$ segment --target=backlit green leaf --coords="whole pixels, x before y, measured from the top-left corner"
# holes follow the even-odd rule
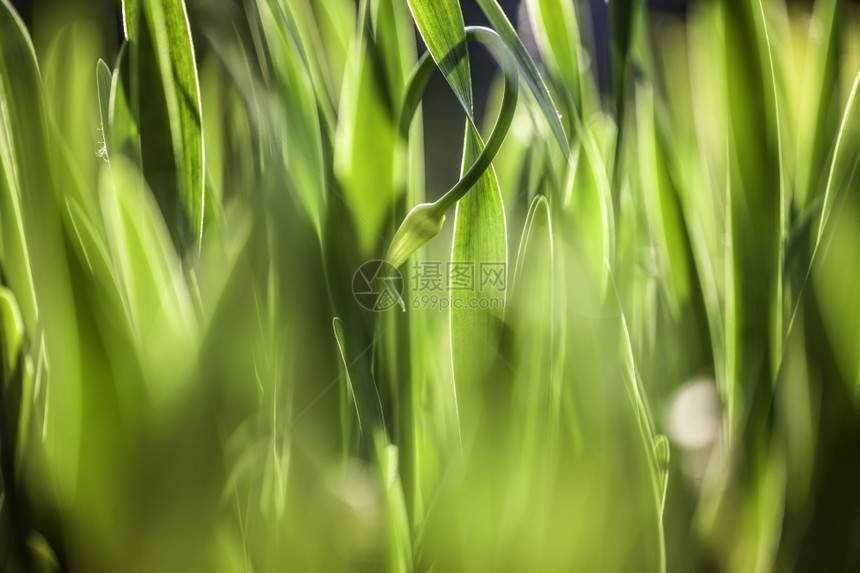
[[[450,280],[455,282],[464,280],[462,273],[473,273],[474,282],[462,285],[464,290],[451,290],[451,341],[455,383],[460,387],[475,387],[480,384],[489,367],[496,361],[501,331],[507,278],[507,244],[504,207],[494,170],[489,168],[468,194],[457,203]],[[466,129],[463,163],[464,168],[475,160],[483,147],[476,129],[469,124]]]
[[[473,115],[473,107],[470,66],[466,41],[464,23],[458,0],[409,0],[409,5],[418,28],[434,60],[445,76],[469,117]]]
[[[566,158],[570,156],[569,144],[557,110],[548,89],[535,64],[513,27],[498,4],[495,0],[477,0],[479,4],[493,27],[502,38],[509,49],[515,57],[521,73],[540,107]]]

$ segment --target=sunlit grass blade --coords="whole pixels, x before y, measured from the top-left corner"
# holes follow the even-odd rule
[[[491,167],[457,205],[451,261],[451,281],[461,280],[458,272],[471,272],[474,282],[462,290],[452,292],[452,302],[450,311],[452,356],[455,383],[459,393],[479,391],[488,368],[494,363],[502,329],[503,307],[507,277],[507,242],[504,207],[494,171]],[[463,157],[464,168],[476,159],[483,146],[475,128],[467,124]]]
[[[132,52],[131,72],[138,91],[132,94],[132,114],[137,109],[141,138],[144,173],[157,198],[176,244],[182,249],[199,248],[203,228],[205,155],[202,133],[201,107],[195,55],[184,0],[144,0],[140,6],[138,36],[130,36]],[[158,96],[152,96],[152,89],[157,89]],[[126,21],[134,18],[129,14]]]
[[[554,267],[555,255],[549,204],[544,196],[537,195],[532,202],[525,223],[511,282],[511,295],[505,313],[505,320],[513,333],[515,350],[514,369],[527,380],[529,384],[519,384],[515,391],[522,398],[515,401],[521,405],[524,423],[524,448],[538,456],[547,455],[542,445],[547,438],[546,428],[558,429],[561,423],[560,414],[562,385],[555,369],[559,350],[557,339],[559,335],[558,308]]]
[[[34,134],[28,133],[34,129],[43,129],[44,125],[40,120],[43,116],[38,99],[40,92],[38,73],[34,50],[23,24],[7,1],[3,0],[0,10],[0,234],[0,260],[9,285],[17,294],[20,307],[27,328],[31,333],[35,326],[37,304],[28,245],[25,233],[25,217],[23,209],[22,189],[28,186],[28,166],[18,166],[18,162],[33,161],[24,146],[26,138],[36,136],[36,141],[43,141],[39,133]],[[35,125],[28,123],[29,118],[37,118]]]
[[[466,42],[464,21],[458,0],[409,0],[409,5],[416,24],[429,51],[437,65],[447,79],[468,117],[472,117],[473,109],[470,64]]]
[[[345,383],[339,385],[341,389],[341,428],[344,447],[353,445],[352,416],[347,413],[354,410],[355,415],[354,419],[357,427],[358,437],[362,432],[362,415],[356,397],[351,378],[349,361],[347,357],[341,318],[335,317],[332,323],[333,330],[342,364],[342,375]]]
[[[291,181],[290,191],[295,192],[315,228],[320,233],[326,205],[322,142],[318,109],[309,72],[299,55],[299,49],[290,33],[288,20],[280,14],[277,2],[267,0],[258,4],[276,88],[280,96],[278,105],[264,108],[267,115],[271,112],[271,120],[266,115],[260,119],[264,122],[272,121],[272,133],[268,134],[282,145],[287,174]]]
[[[855,101],[860,81],[860,73],[858,73],[854,80],[841,120],[838,133],[832,153],[832,157],[828,173],[820,219],[814,245],[814,251],[818,249],[825,231],[825,228],[838,192],[843,186],[847,186],[853,175],[858,160],[856,156],[852,159],[849,152],[849,157],[844,157],[843,140],[846,130],[850,130],[852,125],[856,127],[858,121],[855,109]]]
[[[391,12],[396,8],[388,2],[362,2],[363,11],[359,18],[358,27],[342,90],[338,113],[339,118],[334,148],[333,168],[344,197],[335,196],[333,200],[344,202],[350,215],[354,219],[361,253],[368,259],[375,254],[385,239],[386,218],[395,201],[405,190],[397,179],[396,167],[397,153],[397,129],[396,94],[402,93],[408,71],[405,62],[398,63],[396,73],[385,72],[386,62],[398,56],[391,49],[385,50],[375,38],[382,30],[373,26],[387,26],[388,32],[396,22]]]
[[[7,147],[2,150],[3,180],[12,192],[16,192],[10,184],[14,179],[20,203],[20,217],[13,211],[10,231],[19,226],[27,245],[27,263],[18,257],[16,272],[8,281],[19,302],[27,332],[34,338],[37,321],[44,335],[44,348],[50,368],[46,382],[51,403],[63,404],[46,414],[42,438],[45,451],[54,461],[52,474],[58,498],[68,501],[72,499],[78,478],[81,414],[80,345],[76,330],[77,319],[66,254],[66,245],[51,172],[50,149],[48,141],[48,125],[39,70],[29,34],[6,0],[0,3],[0,101],[4,134],[0,139]],[[27,278],[16,273],[28,272],[27,265],[32,273],[32,292],[29,287]],[[3,224],[6,229],[4,209]]]
[[[814,6],[811,21],[816,24],[805,37],[805,55],[803,62],[801,81],[792,95],[796,97],[795,105],[796,139],[794,183],[795,190],[793,199],[799,209],[809,208],[818,195],[817,191],[822,184],[821,178],[826,170],[827,154],[832,143],[830,136],[835,110],[831,103],[838,87],[840,46],[840,16],[844,13],[839,0],[817,0]]]
[[[409,522],[399,468],[399,448],[389,442],[382,432],[376,432],[374,437],[375,455],[380,473],[384,495],[384,504],[388,527],[388,566],[387,570],[393,573],[408,573],[414,570],[413,566],[414,560],[412,552],[411,530]]]
[[[557,110],[548,89],[535,64],[513,27],[498,4],[495,0],[477,0],[479,4],[493,27],[502,38],[516,60],[523,78],[537,101],[548,123],[566,158],[570,156],[569,142]]]
[[[142,177],[135,167],[122,157],[112,162],[110,173],[102,172],[100,200],[112,262],[117,271],[117,277],[123,305],[145,373],[153,399],[163,404],[169,403],[186,389],[195,364],[200,333],[192,299],[164,222]]]
[[[528,0],[527,5],[532,26],[535,30],[541,51],[553,73],[562,80],[565,89],[563,93],[572,99],[574,104],[573,110],[577,110],[581,98],[580,87],[580,38],[576,12],[573,3],[560,0]]]
[[[14,295],[8,288],[0,286],[0,342],[0,371],[5,381],[17,367],[24,337],[24,326],[22,317]],[[0,391],[5,391],[5,388],[0,388]]]
[[[638,158],[635,164],[649,229],[659,256],[661,282],[672,312],[677,317],[689,296],[689,267],[686,248],[686,236],[678,206],[664,162],[665,153],[656,126],[656,112],[652,86],[643,84],[637,85],[636,98],[635,120]]]
[[[132,85],[130,65],[131,53],[127,40],[121,45],[111,79],[108,113],[108,130],[111,135],[112,146],[107,151],[110,158],[121,153],[139,167],[142,166],[140,136],[137,121],[132,112],[130,94],[129,90]]]

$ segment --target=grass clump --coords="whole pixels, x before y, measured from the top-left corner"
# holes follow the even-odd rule
[[[774,0],[690,3],[683,17],[651,11],[641,2],[610,2],[610,86],[600,87],[590,4],[557,0],[526,0],[516,24],[495,0],[477,1],[490,28],[467,26],[457,0],[237,0],[218,5],[180,0],[124,0],[117,8],[122,24],[79,3],[30,9],[25,23],[8,0],[0,0],[0,566],[5,571],[724,571],[851,570],[858,560],[853,517],[860,510],[855,459],[860,436],[860,374],[856,253],[860,243],[858,83],[860,79],[860,12],[854,4],[828,0],[793,5]],[[437,69],[462,113],[462,166],[453,186],[425,162],[424,122],[439,102],[423,95]],[[472,52],[477,42],[489,49],[499,69],[482,118]]]

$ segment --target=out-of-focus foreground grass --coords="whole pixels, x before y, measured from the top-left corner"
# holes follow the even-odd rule
[[[693,1],[684,17],[649,14],[641,1],[611,1],[613,97],[601,98],[586,47],[594,39],[586,2],[524,0],[531,56],[494,0],[477,1],[500,38],[477,30],[521,84],[517,108],[502,103],[502,81],[492,90],[487,121],[474,117],[466,34],[457,0],[124,0],[121,27],[82,1],[31,13],[29,30],[7,0],[0,2],[0,567],[9,572],[528,571],[856,571],[860,566],[860,189],[856,173],[860,147],[860,8],[837,0]],[[400,129],[409,76],[424,48],[420,35],[462,106],[464,172],[488,139],[497,108],[515,115],[496,159],[449,214],[443,230],[402,265],[404,307],[371,313],[354,294],[356,272],[365,261],[384,258],[408,211],[427,200],[421,113]],[[501,280],[452,290],[468,269],[502,269]],[[433,235],[428,225],[408,221],[398,236]]]

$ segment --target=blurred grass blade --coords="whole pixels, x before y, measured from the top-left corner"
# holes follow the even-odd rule
[[[11,211],[11,229],[6,230],[6,209],[1,214],[4,228],[4,250],[13,250],[13,246],[5,244],[7,233],[19,227],[20,237],[26,239],[28,263],[22,259],[23,253],[15,252],[11,258],[15,263],[12,269],[6,269],[9,284],[16,295],[27,331],[32,338],[37,323],[44,334],[44,347],[49,365],[45,393],[50,393],[52,404],[63,404],[46,415],[42,437],[46,454],[54,461],[52,475],[55,490],[64,502],[73,499],[79,475],[81,424],[80,344],[77,329],[77,317],[66,253],[66,243],[56,198],[56,189],[52,176],[47,116],[44,105],[42,83],[32,43],[25,27],[6,0],[0,0],[0,130],[0,161],[2,168],[0,183],[20,201],[20,215]],[[3,197],[3,201],[15,205],[10,197]],[[26,273],[32,270],[32,282]]]
[[[24,336],[24,326],[22,317],[13,293],[7,288],[0,285],[0,374],[2,374],[4,383],[8,382],[8,377],[17,367]],[[4,392],[6,388],[0,388],[0,392]]]
[[[557,350],[556,338],[560,329],[557,323],[558,309],[556,302],[554,263],[554,248],[549,204],[545,197],[538,195],[533,200],[526,218],[511,284],[511,294],[504,317],[515,337],[515,370],[529,382],[516,388],[525,405],[525,444],[538,452],[543,434],[538,431],[546,425],[557,428],[561,403],[561,382],[554,374]]]
[[[399,449],[396,445],[389,443],[384,433],[378,430],[374,434],[375,455],[381,477],[383,481],[384,503],[390,539],[387,571],[394,573],[410,573],[413,569],[412,540],[411,532],[400,474],[399,461]]]
[[[656,436],[654,447],[654,456],[657,467],[658,482],[659,490],[659,516],[662,522],[665,506],[669,475],[670,453],[670,446],[668,438],[665,435],[661,434]]]
[[[283,140],[283,151],[286,173],[292,183],[290,190],[297,194],[317,232],[321,234],[321,227],[326,201],[324,177],[325,168],[318,108],[309,71],[299,56],[300,51],[290,30],[291,22],[280,13],[278,2],[268,0],[258,3],[261,23],[267,44],[279,99],[271,111],[275,136]]]
[[[644,82],[636,87],[635,116],[630,119],[635,122],[636,132],[630,135],[636,138],[637,163],[636,167],[649,229],[658,253],[661,281],[673,316],[680,316],[682,305],[687,301],[689,290],[688,280],[689,270],[686,255],[685,232],[682,226],[682,221],[663,159],[665,154],[656,126],[657,117],[653,86]]]
[[[562,92],[571,99],[570,113],[580,113],[581,89],[580,36],[574,3],[567,0],[526,0],[530,20],[543,56],[553,74],[560,79],[565,88]]]
[[[366,8],[360,16],[355,42],[342,88],[334,150],[333,169],[344,195],[336,200],[344,201],[354,219],[359,241],[360,252],[366,257],[375,256],[380,241],[384,239],[384,225],[395,201],[405,190],[397,179],[396,161],[398,148],[397,119],[396,107],[404,88],[409,63],[400,60],[398,45],[384,45],[378,38],[389,35],[399,35],[400,20],[395,16],[396,4],[390,0],[379,2],[362,2]]]
[[[41,120],[44,116],[41,108],[38,70],[34,51],[25,27],[6,0],[2,0],[0,7],[0,263],[9,285],[18,296],[18,302],[27,328],[31,333],[35,326],[37,307],[31,259],[25,231],[25,218],[22,192],[31,182],[27,180],[29,167],[43,169],[44,166],[20,166],[16,163],[36,160],[26,152],[25,141],[44,141],[31,131],[44,128],[42,121],[31,123],[33,119]]]
[[[611,18],[612,64],[613,74],[613,88],[615,100],[615,111],[619,126],[619,134],[620,136],[624,113],[623,108],[627,90],[627,77],[629,66],[632,40],[642,4],[641,0],[614,0],[609,3]]]
[[[122,154],[140,168],[142,167],[139,129],[135,118],[132,113],[130,100],[131,72],[130,67],[131,51],[126,40],[120,49],[112,76],[111,81],[108,114],[108,130],[111,135],[111,146],[107,150],[109,157]]]
[[[113,266],[117,269],[117,277],[127,321],[130,325],[151,394],[156,403],[167,404],[185,391],[195,365],[200,334],[191,296],[164,222],[143,179],[134,165],[119,156],[113,163],[109,172],[103,171],[100,192],[100,199]]]
[[[429,51],[437,65],[444,75],[470,119],[473,117],[473,104],[470,65],[466,41],[464,21],[458,0],[409,0],[409,5],[416,24]]]
[[[852,165],[857,161],[856,157],[845,158],[842,144],[844,134],[852,125],[856,127],[860,118],[855,117],[855,101],[860,81],[860,72],[855,77],[845,109],[842,117],[833,151],[825,189],[821,217],[815,242],[814,251],[818,249],[835,200],[835,196],[841,186],[849,181],[844,181],[846,166],[841,162],[848,161],[848,165]],[[852,167],[848,172],[854,172]],[[834,178],[838,179],[834,185]]]
[[[515,57],[521,73],[544,114],[566,158],[570,159],[570,150],[569,143],[556,107],[548,90],[534,62],[511,24],[498,4],[495,0],[477,0],[491,24],[500,35],[511,52]]]
[[[340,386],[346,390],[342,393],[341,412],[341,423],[344,441],[344,445],[349,448],[352,444],[352,438],[350,430],[350,417],[345,413],[354,408],[357,425],[358,435],[362,434],[362,425],[361,414],[357,400],[350,373],[350,365],[347,357],[342,322],[339,317],[334,317],[332,325],[342,365],[342,372],[347,384]],[[352,404],[353,408],[349,408],[348,403]]]

